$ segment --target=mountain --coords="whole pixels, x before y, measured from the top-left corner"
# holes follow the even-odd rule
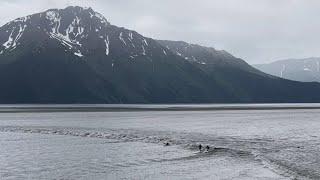
[[[223,50],[217,50],[211,47],[206,47],[194,44],[191,44],[181,41],[158,40],[159,43],[177,55],[194,64],[205,69],[211,70],[213,67],[217,66],[234,68],[245,71],[258,74],[263,76],[267,75],[259,71],[248,64],[244,60],[235,57],[229,53]]]
[[[89,8],[69,7],[65,9],[51,9],[47,11],[11,21],[0,28],[0,73],[0,81],[2,85],[0,92],[0,103],[7,103],[134,103],[144,103],[153,102],[162,103],[185,102],[199,102],[222,101],[227,95],[198,68],[173,53],[152,39],[144,37],[136,32],[111,25],[103,16]]]
[[[245,102],[249,103],[254,102],[260,103],[271,102],[318,102],[318,93],[319,83],[303,83],[287,80],[264,73],[251,66],[241,59],[235,57],[225,51],[220,51],[213,48],[200,46],[179,41],[159,41],[161,44],[195,65],[202,69],[210,78],[215,80],[227,93],[231,95],[235,102]],[[308,95],[310,92],[312,95]],[[309,98],[314,97],[315,99]]]
[[[306,58],[304,59],[289,59],[276,61],[272,63],[266,64],[258,64],[253,66],[256,67],[256,68],[264,72],[269,74],[287,79],[298,81],[309,82],[320,82],[320,58]]]
[[[0,103],[214,103],[237,102],[320,102],[320,83],[302,83],[286,80],[265,74],[255,69],[242,60],[224,51],[219,51],[212,48],[181,42],[156,40],[145,37],[134,31],[112,25],[105,17],[90,8],[74,7],[68,7],[64,9],[54,9],[13,20],[0,28]]]

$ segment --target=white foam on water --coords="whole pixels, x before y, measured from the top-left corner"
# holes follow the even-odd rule
[[[114,136],[107,133],[91,132],[87,130],[63,130],[55,129],[35,128],[33,129],[20,129],[20,130],[0,132],[0,143],[6,147],[1,149],[0,161],[4,167],[0,173],[5,173],[8,178],[23,178],[42,179],[48,177],[56,179],[67,178],[65,177],[74,178],[94,179],[98,178],[117,179],[127,178],[142,179],[159,179],[168,178],[172,179],[184,177],[206,179],[230,179],[228,178],[245,179],[267,178],[270,179],[285,179],[260,165],[258,162],[248,160],[219,153],[214,154],[210,153],[193,153],[196,151],[185,149],[173,144],[169,146],[164,146],[161,144],[146,142],[142,139],[139,141],[129,141],[125,134]],[[153,142],[157,137],[146,137]],[[29,162],[26,167],[23,162]],[[18,148],[23,146],[25,150]],[[14,155],[17,153],[21,154],[18,156]]]
[[[114,158],[112,162],[107,163],[111,167],[98,164],[94,164],[94,168],[107,170],[110,178],[124,178],[133,177],[139,179],[150,177],[161,179],[165,178],[166,173],[172,179],[186,177],[201,179],[223,178],[228,179],[317,179],[319,171],[319,133],[320,122],[316,119],[320,118],[320,112],[316,110],[226,110],[222,111],[165,111],[119,112],[51,113],[12,113],[0,114],[0,133],[12,134],[1,140],[1,144],[12,142],[15,136],[25,137],[32,135],[35,141],[41,137],[59,138],[64,139],[75,138],[87,145],[77,146],[78,150],[83,148],[89,150],[79,159],[93,151],[91,146],[96,141],[104,141],[106,145],[103,149],[110,155],[113,148],[117,153],[120,147],[122,154]],[[150,152],[140,148],[144,156],[135,151],[131,156],[126,148],[132,148],[132,144],[138,143],[138,147],[148,146],[157,147]],[[163,146],[167,142],[171,143],[169,147],[184,155],[161,158],[168,147]],[[199,144],[208,145],[213,149],[208,153],[196,153]],[[14,147],[7,147],[20,150],[26,146],[19,141]],[[130,157],[137,159],[129,162],[122,161],[121,157]],[[61,148],[69,143],[54,146]],[[88,177],[90,173],[83,173],[83,177]],[[32,152],[41,152],[43,147]],[[13,155],[18,152],[7,150]],[[64,155],[57,153],[56,158]],[[149,159],[144,157],[156,155]],[[8,168],[15,165],[6,165]],[[104,159],[97,156],[96,159]],[[112,167],[117,170],[111,171]],[[100,171],[101,175],[106,175]]]

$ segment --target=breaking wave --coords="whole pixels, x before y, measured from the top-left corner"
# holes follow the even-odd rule
[[[319,177],[317,172],[306,172],[304,171],[300,172],[299,169],[290,167],[281,161],[269,157],[268,155],[281,150],[285,146],[288,144],[276,142],[271,139],[263,139],[259,138],[253,139],[242,139],[238,137],[218,137],[211,135],[196,133],[173,132],[167,131],[155,131],[124,129],[104,129],[88,128],[44,127],[32,126],[28,127],[12,126],[0,126],[0,132],[31,133],[35,133],[53,135],[60,135],[73,136],[87,138],[100,138],[114,140],[112,143],[123,142],[137,142],[154,143],[164,145],[167,143],[174,146],[179,146],[195,152],[192,155],[170,159],[151,159],[152,162],[177,161],[193,159],[219,155],[220,156],[231,156],[237,158],[246,158],[254,161],[258,161],[266,167],[283,176],[293,179],[307,179],[305,178],[316,179]],[[199,153],[198,148],[199,144],[210,146],[210,150],[206,153]]]

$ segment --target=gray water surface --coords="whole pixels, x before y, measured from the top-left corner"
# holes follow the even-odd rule
[[[36,107],[24,106],[6,106],[7,109],[28,108],[26,111],[0,113],[0,179],[296,179],[320,179],[320,109],[307,107],[318,107],[318,104],[292,105],[288,108],[257,109],[252,105],[239,105],[221,110],[213,109],[204,109],[205,105],[194,107],[190,105],[173,105],[180,110],[148,110],[142,109],[133,111],[121,110],[93,111],[89,110],[84,112],[74,111],[75,107],[61,106],[55,105],[53,112],[51,106],[43,106],[40,114]],[[197,147],[200,143],[212,147],[208,153],[199,153]],[[268,107],[287,107],[283,105],[267,105]],[[174,107],[170,105],[157,105],[163,108]],[[170,142],[170,146],[163,146],[165,142]],[[90,105],[80,105],[85,108]],[[235,108],[240,106],[248,108]],[[304,108],[291,108],[296,106]],[[255,105],[259,107],[266,105]]]

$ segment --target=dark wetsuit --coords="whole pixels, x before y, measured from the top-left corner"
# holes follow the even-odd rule
[[[202,149],[202,145],[200,143],[199,147],[199,151],[203,150]]]

